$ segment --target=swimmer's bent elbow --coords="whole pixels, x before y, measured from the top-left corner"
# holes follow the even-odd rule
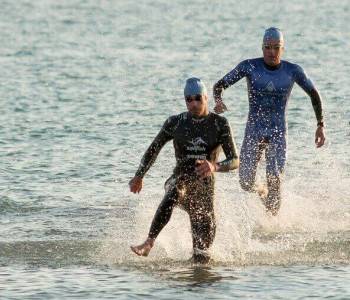
[[[218,163],[219,168],[216,170],[219,172],[227,172],[238,168],[239,166],[239,159],[237,158],[230,158],[232,159],[227,159]]]

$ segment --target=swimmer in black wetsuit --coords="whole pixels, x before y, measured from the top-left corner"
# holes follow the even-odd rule
[[[184,93],[188,111],[168,118],[160,131],[144,155],[135,176],[129,183],[130,191],[138,194],[142,188],[142,178],[151,166],[164,144],[172,139],[175,148],[176,166],[172,175],[165,183],[166,193],[155,214],[149,232],[148,237],[144,243],[138,246],[131,246],[132,251],[141,256],[147,256],[154,244],[155,239],[170,219],[174,207],[179,206],[189,214],[192,232],[193,248],[193,262],[208,263],[209,257],[207,251],[214,239],[215,233],[215,220],[213,203],[214,197],[214,172],[226,172],[238,168],[238,155],[228,122],[225,118],[213,113],[209,112],[207,91],[203,83],[198,78],[191,78],[186,81]],[[226,159],[221,162],[217,162],[220,145],[225,153]]]

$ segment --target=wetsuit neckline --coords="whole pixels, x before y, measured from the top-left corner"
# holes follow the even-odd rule
[[[192,114],[189,111],[188,114],[193,121],[196,122],[202,122],[208,119],[211,113],[210,111],[207,115],[204,116],[198,117],[197,117]]]
[[[268,63],[267,65],[263,59],[263,62],[264,68],[268,70],[269,71],[276,71],[281,69],[282,65],[282,61],[276,66],[269,66]]]

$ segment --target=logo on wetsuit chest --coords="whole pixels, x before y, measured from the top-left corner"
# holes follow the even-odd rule
[[[186,149],[192,151],[204,151],[206,150],[205,146],[208,145],[201,137],[196,137],[198,138],[194,138],[190,141],[189,142],[190,146],[187,146]]]
[[[265,87],[265,91],[266,90],[269,92],[275,92],[276,90],[276,89],[272,81],[269,81]]]

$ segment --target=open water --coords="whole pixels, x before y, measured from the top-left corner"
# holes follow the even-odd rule
[[[2,1],[0,16],[0,299],[249,299],[350,299],[350,118],[349,97],[350,3],[346,0],[214,1],[192,0],[167,1],[163,0],[114,1],[68,0]],[[240,190],[236,172],[217,175],[215,208],[218,222],[217,234],[212,250],[214,262],[207,266],[190,265],[191,241],[188,217],[181,210],[175,210],[173,218],[161,234],[149,258],[138,258],[130,252],[129,245],[141,242],[145,238],[154,212],[163,194],[163,183],[174,167],[173,150],[170,143],[161,152],[156,163],[146,176],[144,190],[138,195],[130,194],[127,183],[138,167],[141,156],[168,116],[184,111],[183,90],[185,78],[197,75],[210,87],[243,59],[260,56],[263,30],[271,26],[278,26],[285,32],[286,48],[284,58],[301,65],[314,81],[324,99],[327,143],[321,150],[314,147],[315,119],[310,100],[299,87],[295,86],[289,104],[289,154],[283,186],[283,203],[279,216],[272,218],[266,216],[258,199]],[[230,110],[225,114],[232,126],[237,144],[241,145],[248,107],[246,85],[243,80],[226,91],[224,97]],[[263,180],[263,162],[258,176]]]

